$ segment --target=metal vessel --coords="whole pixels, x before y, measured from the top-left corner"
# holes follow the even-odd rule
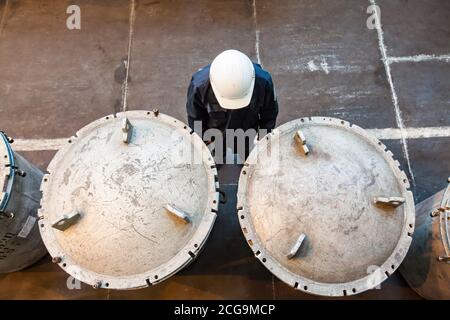
[[[405,256],[410,245],[414,228],[414,203],[408,180],[399,163],[381,142],[361,128],[339,119],[322,117],[296,119],[278,127],[256,144],[242,169],[239,182],[237,212],[243,233],[255,255],[273,274],[290,286],[308,293],[327,296],[349,296],[376,287],[397,269]]]
[[[37,213],[41,197],[41,193],[39,188],[43,176],[42,172],[17,153],[13,151],[10,144],[13,140],[0,131],[0,183],[2,187],[2,191],[0,197],[0,273],[6,273],[20,270],[31,265],[36,262],[47,253],[40,237],[37,220]]]
[[[96,288],[129,289],[149,286],[168,278],[184,267],[197,256],[205,243],[214,223],[219,201],[217,173],[211,154],[199,136],[183,123],[156,111],[130,111],[107,116],[92,123],[78,131],[56,155],[50,164],[41,186],[43,193],[40,212],[40,230],[45,244],[55,263],[75,278]]]
[[[416,207],[416,228],[410,250],[400,268],[402,274],[410,286],[422,297],[428,299],[450,299],[450,233],[449,229],[450,219],[450,183],[445,190],[444,189],[420,203]]]

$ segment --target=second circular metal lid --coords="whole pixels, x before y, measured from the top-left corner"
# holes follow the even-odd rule
[[[102,118],[81,129],[55,156],[51,162],[42,184],[43,197],[40,212],[40,230],[45,244],[54,260],[67,272],[76,278],[95,287],[122,289],[143,287],[162,280],[177,272],[197,255],[205,242],[214,223],[218,202],[216,171],[212,157],[201,139],[184,124],[173,118],[156,112],[131,111]]]
[[[300,119],[282,125],[264,138],[251,153],[241,172],[238,195],[238,215],[245,237],[255,254],[272,273],[291,286],[309,293],[331,296],[339,296],[356,294],[376,286],[396,270],[407,253],[414,227],[414,204],[406,175],[400,170],[398,161],[393,160],[392,155],[383,144],[360,128],[338,119],[313,117]]]

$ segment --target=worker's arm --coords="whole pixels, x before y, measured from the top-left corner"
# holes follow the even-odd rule
[[[204,132],[207,128],[207,113],[206,108],[203,103],[199,92],[197,87],[193,84],[192,79],[188,89],[187,96],[187,101],[186,105],[188,120],[189,127],[193,129],[202,137]],[[197,121],[201,122],[202,128],[201,132],[198,132],[199,124],[195,125],[193,123]]]
[[[271,77],[266,85],[266,89],[263,107],[260,112],[259,129],[264,129],[268,132],[275,128],[276,120],[278,113],[278,103],[276,94],[273,83]]]

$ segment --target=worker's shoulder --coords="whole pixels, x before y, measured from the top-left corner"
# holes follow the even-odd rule
[[[260,64],[256,63],[252,63],[254,64],[255,74],[255,81],[261,85],[264,86],[273,86],[272,78],[270,73],[262,68]]]
[[[195,87],[201,87],[207,85],[209,82],[209,73],[210,65],[208,65],[199,69],[192,75],[191,82]]]

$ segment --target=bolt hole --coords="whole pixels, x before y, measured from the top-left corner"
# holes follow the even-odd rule
[[[44,178],[44,182],[47,182],[49,180],[46,178]]]
[[[198,244],[194,244],[194,247],[197,248],[198,246]]]
[[[409,227],[412,228],[413,228],[413,224],[409,224]]]
[[[352,290],[353,293],[356,293],[356,289],[354,287]]]
[[[308,290],[308,286],[304,286],[303,288],[306,292]]]
[[[213,200],[213,203],[216,204],[218,202],[215,200]]]
[[[150,115],[150,112],[148,110],[147,115]]]
[[[391,265],[391,268],[394,269],[395,269],[395,265]]]
[[[240,218],[243,219],[246,217],[243,215],[241,215]]]
[[[68,140],[68,143],[72,143],[72,140]]]
[[[344,125],[346,123],[343,121],[341,121],[341,124]]]
[[[306,121],[302,118],[301,121],[302,122]]]
[[[242,174],[245,175],[246,175],[246,171],[243,171]]]
[[[65,267],[67,266],[66,263],[63,263],[62,266]]]
[[[154,278],[157,279],[158,279],[158,275],[155,275]]]
[[[7,157],[7,155],[4,155],[5,160]]]
[[[109,116],[108,117],[107,115],[106,120],[109,120]]]
[[[109,287],[109,283],[105,283],[105,287]]]
[[[39,225],[42,227],[40,228],[44,228],[44,224]]]
[[[263,258],[262,261],[264,263],[267,261],[266,258]]]

